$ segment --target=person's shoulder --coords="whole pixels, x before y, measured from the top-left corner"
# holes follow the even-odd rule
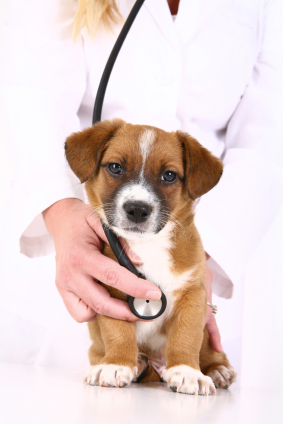
[[[26,0],[23,2],[16,0],[10,0],[8,8],[7,18],[5,23],[9,26],[18,30],[23,30],[23,35],[36,33],[45,37],[64,37],[64,32],[70,34],[71,30],[78,6],[78,0],[36,0]]]

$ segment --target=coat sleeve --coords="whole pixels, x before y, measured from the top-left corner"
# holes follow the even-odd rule
[[[28,0],[24,2],[11,1],[9,17],[3,29],[3,66],[1,80],[1,99],[3,114],[3,133],[9,149],[13,166],[14,180],[5,207],[18,238],[21,252],[30,257],[40,256],[52,252],[54,248],[52,239],[45,227],[41,212],[56,201],[69,197],[84,199],[83,190],[78,180],[70,170],[64,155],[64,141],[69,134],[81,129],[77,114],[86,86],[86,75],[82,41],[73,42],[71,36],[72,12],[71,7],[74,2],[67,0],[36,1]]]
[[[283,79],[283,21],[281,0],[266,1],[259,27],[261,33],[258,54],[251,78],[241,99],[228,124],[226,136],[226,147],[223,159],[224,165],[224,173],[218,185],[201,199],[196,208],[196,224],[200,232],[205,249],[211,257],[210,262],[215,275],[214,292],[220,296],[228,298],[232,295],[233,283],[241,283],[246,267],[264,236],[279,213],[283,198]],[[273,254],[277,254],[275,245]]]

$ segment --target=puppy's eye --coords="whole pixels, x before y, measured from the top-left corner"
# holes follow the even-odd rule
[[[176,180],[177,176],[178,175],[174,172],[169,170],[165,172],[164,172],[161,178],[161,180],[165,182],[166,183],[172,183]]]
[[[108,169],[110,172],[111,173],[115,175],[121,175],[123,174],[123,170],[121,165],[117,163],[111,163],[108,165]]]

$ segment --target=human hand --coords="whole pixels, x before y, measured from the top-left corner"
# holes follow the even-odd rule
[[[211,344],[214,350],[218,352],[222,352],[223,350],[221,343],[221,338],[219,330],[216,322],[215,315],[212,314],[212,308],[207,305],[207,311],[205,319],[205,324],[207,328]],[[206,272],[205,287],[207,295],[207,302],[212,303],[212,285],[213,275],[212,271],[207,262],[206,263]],[[206,253],[206,259],[210,258]]]
[[[135,321],[139,320],[131,312],[127,303],[121,300],[112,298],[106,289],[95,281],[97,280],[116,288],[132,296],[145,299],[156,300],[160,299],[161,294],[159,289],[154,284],[142,279],[140,279],[111,259],[102,254],[103,241],[108,242],[99,219],[94,215],[91,207],[76,199],[71,198],[58,201],[43,212],[43,217],[48,231],[54,239],[56,254],[56,286],[70,315],[78,322],[89,322],[96,319],[96,313],[122,320]],[[127,252],[131,260],[136,261],[131,252]]]

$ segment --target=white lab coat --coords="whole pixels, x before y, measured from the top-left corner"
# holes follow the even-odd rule
[[[242,369],[248,382],[251,375],[256,379],[256,370],[250,371],[250,362],[245,362],[250,352],[251,325],[249,320],[250,300],[255,314],[258,292],[253,283],[256,274],[261,293],[269,290],[262,277],[272,273],[279,282],[274,266],[278,263],[278,248],[273,250],[272,270],[266,271],[266,238],[273,247],[278,227],[277,223],[283,200],[282,101],[282,42],[283,36],[281,0],[181,0],[177,17],[173,22],[166,0],[146,0],[121,50],[110,79],[105,98],[102,119],[121,118],[131,123],[155,125],[169,131],[180,129],[190,133],[225,163],[224,173],[218,185],[197,203],[195,221],[202,238],[205,249],[211,256],[210,263],[214,273],[213,292],[222,298],[231,298],[234,289],[234,302],[228,307],[218,299],[223,309],[233,309],[225,335],[230,356],[242,350]],[[83,188],[66,163],[63,146],[65,139],[70,133],[91,125],[93,103],[103,69],[122,24],[114,26],[112,35],[100,29],[94,40],[84,31],[75,44],[71,39],[71,26],[76,4],[71,0],[24,2],[14,0],[11,4],[11,14],[4,28],[4,64],[1,80],[3,84],[2,92],[4,132],[13,160],[15,178],[2,212],[3,240],[10,239],[10,246],[19,244],[21,253],[29,257],[38,257],[51,253],[54,249],[52,238],[46,231],[41,212],[56,201],[66,197],[84,198]],[[85,363],[88,340],[85,328],[72,322],[63,308],[50,280],[54,278],[54,259],[39,259],[28,264],[11,249],[10,253],[18,265],[11,272],[11,265],[6,259],[1,271],[5,282],[3,315],[8,321],[3,358],[32,364],[55,365]],[[125,18],[133,1],[120,0],[120,9]],[[16,352],[10,341],[11,331],[22,347]],[[28,268],[29,281],[18,273]],[[246,351],[240,343],[241,335],[247,346]],[[228,327],[233,329],[234,336],[229,335]],[[73,342],[74,333],[80,342]],[[49,318],[55,312],[54,322]]]

